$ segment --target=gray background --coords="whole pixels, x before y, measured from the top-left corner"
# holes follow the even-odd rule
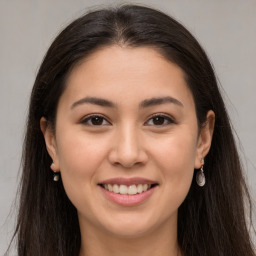
[[[18,182],[22,143],[30,93],[37,70],[44,55],[51,42],[61,29],[73,19],[89,9],[93,9],[106,4],[121,3],[127,2],[145,4],[165,11],[180,21],[194,34],[205,49],[214,65],[217,74],[222,85],[225,101],[235,129],[240,139],[239,148],[242,153],[241,157],[245,166],[245,173],[248,178],[248,183],[255,197],[256,191],[256,108],[256,0],[164,0],[160,1],[154,0],[135,1],[79,0],[74,1],[68,0],[0,0],[0,125],[1,129],[0,136],[0,255],[3,255],[13,230],[13,224],[15,217],[15,206],[14,201]],[[9,214],[12,207],[13,213]]]

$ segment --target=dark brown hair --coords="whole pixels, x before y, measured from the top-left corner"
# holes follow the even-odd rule
[[[44,116],[54,127],[58,100],[65,89],[67,76],[78,62],[100,48],[111,45],[119,45],[130,47],[136,47],[147,46],[152,47],[162,54],[165,58],[175,63],[184,71],[187,84],[191,91],[194,98],[199,128],[204,124],[208,110],[214,110],[216,117],[215,128],[210,151],[205,160],[205,172],[207,183],[203,188],[197,186],[194,178],[187,197],[180,207],[178,214],[178,242],[186,256],[251,256],[255,255],[248,231],[246,219],[245,202],[249,204],[249,217],[251,210],[251,205],[246,185],[242,174],[240,162],[226,109],[219,91],[213,69],[204,51],[194,37],[177,21],[163,13],[146,7],[131,5],[125,5],[118,8],[109,8],[91,12],[77,19],[61,32],[50,47],[43,61],[36,78],[31,97],[23,155],[23,170],[20,195],[20,204],[16,233],[18,240],[18,256],[41,256],[50,255],[63,256],[78,255],[80,247],[80,233],[76,209],[69,200],[64,190],[62,182],[54,183],[50,169],[51,159],[47,152],[43,135],[40,129],[40,118]]]

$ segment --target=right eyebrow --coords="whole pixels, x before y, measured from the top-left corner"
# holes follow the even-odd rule
[[[100,98],[94,97],[87,97],[83,98],[75,102],[71,105],[71,109],[75,108],[77,106],[84,104],[91,104],[107,107],[116,107],[116,105],[112,102],[108,100]]]

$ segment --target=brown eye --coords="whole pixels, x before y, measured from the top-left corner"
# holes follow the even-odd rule
[[[94,115],[92,116],[86,117],[86,118],[82,120],[82,123],[89,126],[101,126],[108,125],[109,123],[105,118],[99,115]]]
[[[155,115],[146,122],[146,125],[151,126],[163,126],[168,125],[174,123],[174,121],[169,116],[161,115]]]
[[[104,120],[102,117],[94,116],[96,117],[92,117],[91,119],[91,123],[94,125],[102,125],[102,124]]]
[[[165,121],[165,118],[161,116],[156,117],[152,118],[153,124],[156,125],[163,125]]]

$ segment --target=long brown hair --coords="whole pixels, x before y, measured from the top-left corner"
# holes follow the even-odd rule
[[[249,217],[251,206],[248,191],[243,177],[240,163],[228,115],[219,90],[213,69],[204,51],[194,37],[177,21],[163,13],[146,7],[131,5],[125,5],[118,8],[108,8],[89,13],[77,19],[61,32],[49,48],[38,73],[32,91],[23,152],[23,172],[21,181],[20,204],[16,232],[18,243],[18,256],[41,256],[50,255],[63,256],[78,255],[81,243],[77,212],[65,193],[62,182],[54,183],[50,169],[51,159],[47,152],[43,136],[40,129],[40,118],[44,116],[53,127],[55,123],[57,105],[61,95],[65,89],[67,76],[78,62],[101,47],[115,44],[124,46],[135,47],[148,46],[153,47],[167,59],[177,64],[185,72],[187,84],[191,91],[195,102],[199,128],[205,123],[206,113],[210,110],[214,110],[216,117],[215,128],[210,151],[205,160],[205,173],[207,181],[205,187],[197,187],[194,178],[189,193],[179,209],[178,216],[178,242],[186,256],[228,256],[255,255],[248,231],[245,208],[245,203],[249,204]]]

